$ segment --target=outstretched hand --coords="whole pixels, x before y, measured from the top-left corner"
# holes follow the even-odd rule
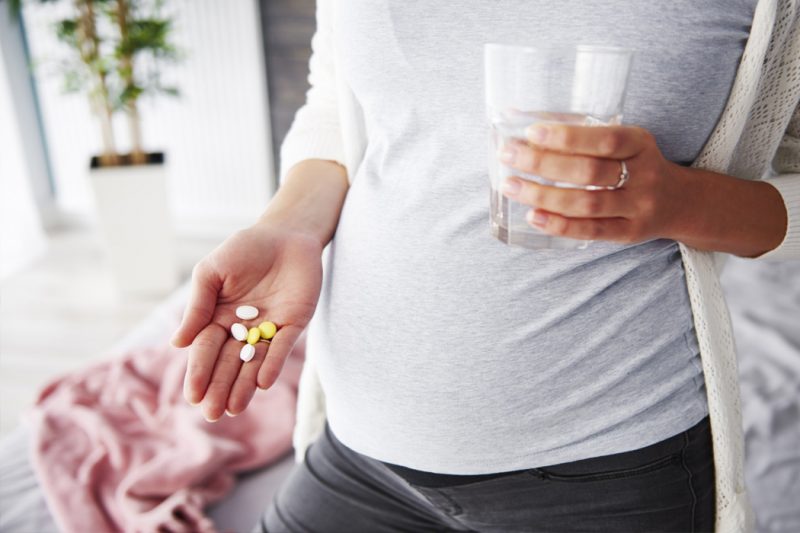
[[[205,418],[210,421],[218,420],[226,411],[232,415],[240,414],[249,403],[257,388],[267,389],[275,382],[289,353],[313,315],[320,293],[322,277],[320,242],[306,235],[287,232],[269,225],[261,224],[236,233],[200,262],[193,270],[191,292],[182,322],[172,339],[173,346],[190,347],[183,393],[189,403],[201,405]],[[242,343],[231,336],[230,327],[234,322],[243,322],[249,327],[266,320],[274,322],[279,328],[271,343],[257,343],[255,358],[244,363],[239,356]],[[242,321],[235,316],[235,309],[241,305],[252,305],[260,310],[259,317],[253,321]]]

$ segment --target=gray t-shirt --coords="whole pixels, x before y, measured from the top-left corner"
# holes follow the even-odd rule
[[[483,96],[482,44],[486,42],[611,44],[637,48],[623,120],[652,130],[667,159],[687,163],[695,158],[722,113],[750,27],[754,0],[674,0],[670,2],[530,1],[489,2],[350,0],[335,29],[336,46],[343,59],[339,65],[365,110],[368,144],[363,162],[354,177],[328,257],[325,285],[309,336],[309,352],[317,361],[331,429],[346,446],[378,460],[436,473],[477,474],[517,470],[630,450],[655,443],[690,427],[707,414],[703,377],[678,247],[674,241],[656,240],[631,247],[596,241],[586,250],[530,250],[505,245],[491,237],[488,222],[487,135]]]

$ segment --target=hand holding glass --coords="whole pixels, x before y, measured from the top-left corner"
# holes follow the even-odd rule
[[[488,43],[485,47],[485,82],[487,111],[490,127],[489,140],[490,213],[492,234],[504,243],[531,248],[559,248],[564,249],[585,248],[589,242],[548,235],[530,225],[524,217],[529,207],[507,199],[501,192],[502,181],[513,175],[547,185],[591,189],[573,184],[548,180],[507,167],[498,160],[498,152],[509,142],[526,142],[525,129],[536,122],[553,122],[580,125],[613,125],[621,123],[623,104],[632,56],[632,50],[615,47],[587,46],[543,48]]]

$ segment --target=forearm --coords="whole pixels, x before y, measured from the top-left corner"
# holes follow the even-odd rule
[[[278,224],[289,230],[297,231],[315,238],[324,246],[331,240],[335,231],[349,185],[345,168],[337,163],[327,160],[312,159],[301,162],[292,167],[283,183],[260,218],[259,223]]]
[[[698,249],[725,252],[744,257],[757,257],[777,247],[783,240],[787,227],[787,214],[781,195],[769,183],[740,179],[718,173],[696,169],[687,169],[676,176],[687,193],[685,204],[676,218],[674,239]]]

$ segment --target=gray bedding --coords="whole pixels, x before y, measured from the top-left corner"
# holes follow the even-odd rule
[[[800,262],[769,263],[731,259],[722,277],[733,319],[739,356],[746,448],[746,480],[757,517],[757,530],[763,532],[800,532]],[[27,432],[22,428],[0,442],[0,533],[48,533],[56,531],[27,459]],[[247,532],[251,529],[292,466],[290,453],[279,463],[242,477],[233,492],[210,510],[211,517],[222,531]],[[166,339],[170,332],[163,331],[165,313],[172,313],[185,301],[186,291],[184,287],[162,305],[119,346],[124,349]]]
[[[746,456],[746,481],[757,518],[757,530],[764,532],[800,532],[800,261],[770,263],[732,259],[723,273],[723,282],[732,316],[739,360]]]

